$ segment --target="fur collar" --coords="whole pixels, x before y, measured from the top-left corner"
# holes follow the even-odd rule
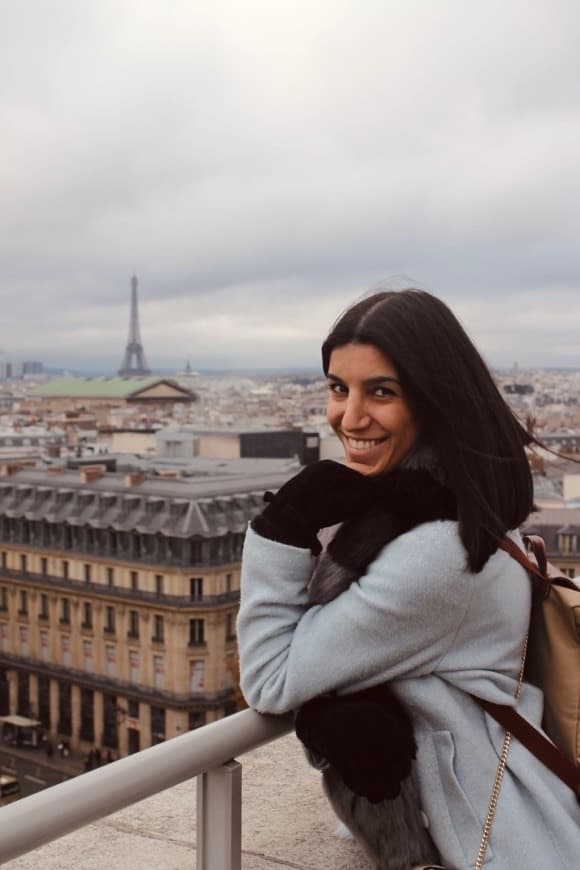
[[[323,546],[309,585],[309,596],[312,603],[323,604],[336,597],[362,575],[384,546],[399,536],[425,522],[441,519],[457,519],[456,499],[446,484],[433,448],[425,446],[416,450],[391,472],[380,476],[384,487],[380,500],[358,517],[324,532],[320,535]]]

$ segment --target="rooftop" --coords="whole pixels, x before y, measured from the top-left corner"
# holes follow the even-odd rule
[[[30,391],[30,396],[45,397],[69,397],[92,398],[128,397],[160,383],[168,383],[177,391],[187,394],[189,391],[178,385],[175,381],[154,376],[141,376],[139,377],[87,377],[83,378],[69,377],[56,378]]]

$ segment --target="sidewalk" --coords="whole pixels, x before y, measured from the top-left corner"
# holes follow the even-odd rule
[[[57,773],[66,775],[68,777],[73,777],[85,771],[85,759],[78,755],[71,755],[67,758],[61,757],[57,750],[52,756],[48,757],[44,748],[29,748],[0,743],[0,755],[6,757],[10,756],[16,759],[22,760],[34,765],[38,765],[52,770]]]

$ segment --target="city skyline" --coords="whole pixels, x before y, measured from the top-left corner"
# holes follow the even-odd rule
[[[160,0],[105,2],[90,6],[62,0],[50,5],[31,0],[5,10],[0,44],[6,72],[3,88],[3,209],[0,218],[0,344],[9,358],[43,359],[47,365],[115,371],[126,342],[129,279],[134,270],[139,277],[142,339],[152,370],[182,367],[188,358],[195,369],[316,368],[323,337],[344,306],[377,285],[421,287],[442,297],[457,313],[490,365],[579,366],[580,256],[576,241],[580,227],[577,161],[580,9],[564,1],[530,5],[517,0],[471,8],[456,0],[429,5],[416,0],[307,2],[182,4],[169,11]]]

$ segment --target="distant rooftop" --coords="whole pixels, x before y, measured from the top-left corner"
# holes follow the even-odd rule
[[[189,392],[170,379],[151,376],[143,376],[141,377],[87,377],[83,378],[67,377],[56,378],[45,384],[30,391],[30,396],[47,397],[70,397],[91,398],[128,397],[159,383],[167,383],[176,389],[185,393]]]

